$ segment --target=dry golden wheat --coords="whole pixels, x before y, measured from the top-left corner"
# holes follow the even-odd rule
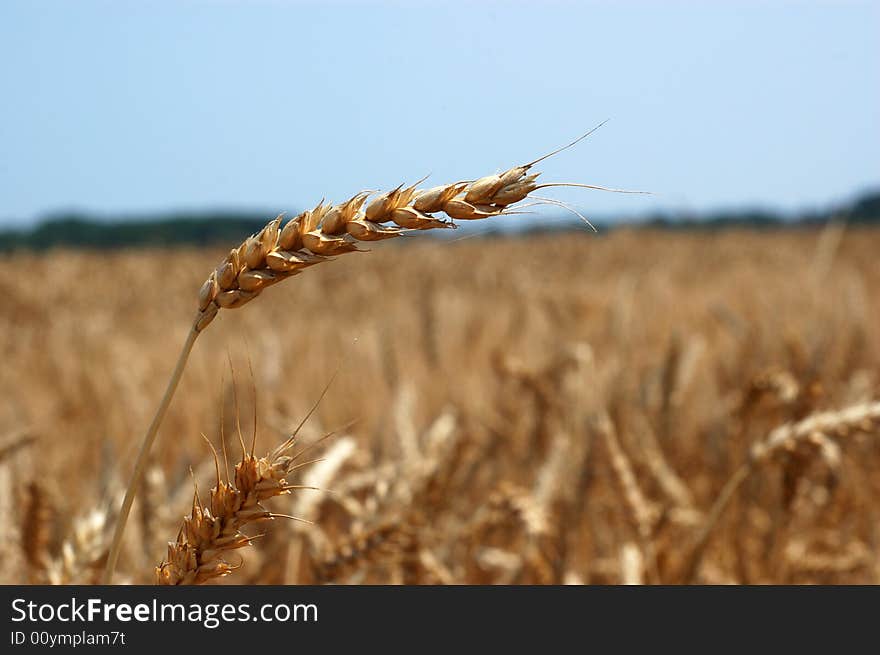
[[[880,315],[879,231],[850,227],[817,287],[810,282],[819,230],[695,232],[618,229],[599,239],[573,233],[412,243],[314,268],[295,292],[296,312],[309,322],[290,321],[288,300],[231,315],[233,334],[207,329],[163,427],[170,438],[147,460],[168,515],[147,502],[147,525],[129,524],[116,580],[149,583],[164,552],[145,543],[175,537],[192,498],[191,464],[203,490],[212,486],[215,464],[197,435],[207,425],[221,424],[234,437],[233,396],[217,383],[228,366],[217,353],[229,348],[235,363],[252,357],[260,403],[254,415],[281,437],[314,400],[315,386],[343,359],[332,389],[311,419],[308,442],[331,426],[357,421],[346,434],[348,458],[321,485],[333,493],[303,492],[263,503],[269,510],[315,520],[313,525],[277,521],[241,529],[250,536],[267,533],[225,558],[240,570],[222,582],[254,584],[314,583],[325,555],[375,528],[398,520],[414,537],[322,573],[327,582],[484,584],[682,582],[696,540],[728,479],[758,450],[760,457],[711,528],[709,543],[691,579],[699,583],[870,584],[880,581],[880,443],[876,421],[864,407],[880,398],[880,345],[874,336]],[[36,480],[51,493],[42,550],[59,563],[66,543],[86,542],[75,517],[87,519],[108,485],[96,472],[132,462],[129,429],[161,390],[161,363],[167,354],[168,331],[188,328],[186,309],[219,253],[209,248],[91,253],[9,254],[9,265],[35,274],[17,280],[13,292],[31,307],[27,314],[0,313],[0,336],[6,364],[0,413],[0,436],[29,425],[42,445],[10,451],[0,462],[0,513],[8,525],[0,546],[0,578],[9,585],[30,581],[21,528],[41,511],[28,502],[27,485]],[[595,419],[607,411],[644,502],[657,509],[648,553]],[[452,436],[430,436],[434,420],[452,410]],[[860,406],[859,417],[815,421],[829,409]],[[93,563],[55,580],[95,581]],[[49,582],[42,566],[32,581]],[[307,475],[287,481],[312,485]]]
[[[880,401],[858,404],[838,410],[815,413],[797,422],[784,424],[774,429],[763,439],[752,445],[747,461],[737,469],[724,486],[708,514],[704,524],[697,533],[692,551],[684,571],[684,582],[690,582],[694,580],[711,536],[721,516],[742,484],[758,470],[761,465],[771,461],[773,457],[785,453],[793,453],[800,447],[811,448],[823,458],[835,460],[837,456],[828,444],[828,437],[847,437],[855,433],[876,431],[880,425]]]
[[[212,579],[230,574],[235,569],[226,559],[229,551],[249,546],[253,539],[241,531],[246,525],[278,517],[261,504],[271,498],[288,494],[291,490],[306,487],[290,485],[285,478],[292,470],[299,455],[288,455],[296,440],[292,436],[265,457],[256,458],[253,453],[246,453],[235,467],[233,480],[223,481],[220,477],[219,464],[216,471],[217,481],[210,493],[210,502],[202,504],[198,492],[194,493],[191,513],[184,520],[176,541],[168,544],[167,559],[156,568],[156,582],[165,585],[202,584]]]
[[[412,231],[455,228],[455,220],[478,220],[502,215],[541,186],[536,181],[538,173],[529,174],[532,163],[512,168],[502,173],[486,176],[470,182],[458,182],[425,189],[403,185],[375,197],[369,203],[370,192],[360,192],[345,202],[335,205],[320,203],[313,209],[301,213],[282,226],[282,215],[269,222],[260,232],[249,237],[230,253],[205,282],[199,291],[196,329],[200,331],[210,323],[221,308],[237,308],[254,299],[266,288],[333,257],[360,250],[357,243],[392,239]],[[436,215],[445,213],[449,220]]]

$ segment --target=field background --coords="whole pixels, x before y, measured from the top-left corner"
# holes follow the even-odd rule
[[[773,458],[749,476],[713,529],[704,554],[694,558],[692,544],[721,488],[747,457],[749,446],[788,420],[877,399],[880,368],[880,230],[831,228],[687,232],[622,229],[598,236],[587,233],[452,241],[418,237],[342,258],[269,290],[245,310],[223,311],[200,339],[154,448],[154,462],[135,507],[120,565],[122,580],[149,583],[193,498],[192,469],[203,497],[214,483],[214,463],[202,432],[219,448],[223,433],[232,460],[240,456],[235,415],[249,444],[256,417],[258,455],[280,443],[330,387],[299,435],[305,446],[331,430],[337,433],[312,451],[326,461],[299,469],[296,483],[314,483],[333,492],[298,490],[272,509],[314,520],[315,526],[281,519],[264,526],[229,582],[576,583],[658,582],[755,583],[880,583],[880,445],[875,425],[817,439]],[[58,250],[7,255],[0,314],[0,518],[4,522],[0,582],[93,582],[105,555],[108,533],[137,449],[195,311],[195,293],[224,251],[212,248],[90,252]]]

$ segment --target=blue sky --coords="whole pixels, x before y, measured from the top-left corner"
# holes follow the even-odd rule
[[[661,207],[678,211],[757,206],[787,210],[827,206],[880,182],[880,8],[877,3],[832,2],[402,3],[336,3],[200,1],[159,2],[3,0],[0,10],[0,224],[29,223],[54,210],[77,209],[108,214],[213,208],[251,208],[269,212],[298,209],[325,196],[338,201],[363,188],[382,189],[429,174],[437,183],[482,175],[523,162],[572,139],[602,120],[611,119],[598,133],[544,165],[545,177],[655,191],[654,197],[567,190],[555,193],[592,217],[626,216]]]

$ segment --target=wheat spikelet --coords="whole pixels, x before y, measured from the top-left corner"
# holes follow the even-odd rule
[[[230,574],[235,568],[225,559],[229,551],[249,546],[253,539],[240,531],[248,524],[278,517],[261,504],[271,498],[287,494],[296,487],[289,484],[285,478],[293,468],[298,455],[288,455],[296,440],[292,437],[265,457],[257,458],[252,453],[244,455],[234,470],[234,480],[227,482],[220,480],[219,465],[217,471],[217,483],[211,491],[209,504],[202,504],[197,491],[194,495],[190,516],[184,518],[176,541],[168,544],[167,559],[158,565],[155,572],[157,583],[164,585],[203,584],[212,579]]]

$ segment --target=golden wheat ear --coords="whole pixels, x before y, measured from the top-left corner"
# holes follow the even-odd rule
[[[461,181],[425,189],[417,188],[424,178],[409,186],[402,185],[369,199],[373,192],[361,191],[340,204],[330,205],[323,200],[315,207],[292,218],[282,227],[282,214],[269,222],[259,233],[252,235],[231,251],[210,275],[199,291],[196,324],[198,330],[204,329],[222,309],[238,308],[254,299],[267,288],[331,258],[360,250],[359,243],[395,238],[413,230],[441,229],[455,227],[455,220],[478,220],[516,213],[515,205],[524,200],[536,189],[566,186],[626,193],[645,193],[586,184],[562,182],[536,183],[540,173],[529,173],[534,165],[572,147],[592,134],[608,121],[603,122],[571,142],[531,161],[499,173],[468,181]],[[559,202],[541,198],[545,202]]]
[[[283,518],[311,524],[309,519],[270,511],[262,504],[267,500],[299,490],[327,491],[318,486],[289,484],[287,478],[292,472],[321,460],[297,461],[307,452],[334,434],[330,433],[296,453],[290,453],[298,441],[293,435],[265,456],[257,458],[253,452],[244,452],[241,459],[235,466],[233,479],[224,481],[221,477],[218,452],[206,437],[214,457],[216,478],[208,503],[204,503],[195,487],[190,514],[184,519],[175,541],[168,544],[166,559],[157,566],[155,572],[156,583],[164,585],[184,585],[203,584],[213,579],[231,574],[239,566],[229,563],[229,552],[250,546],[257,537],[245,534],[242,530],[249,525],[277,518]]]

